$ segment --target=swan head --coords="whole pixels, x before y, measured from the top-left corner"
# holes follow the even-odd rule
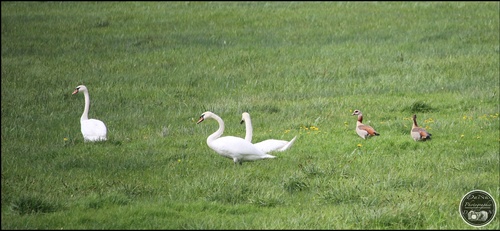
[[[248,121],[248,119],[250,116],[248,112],[243,112],[242,114],[242,118],[240,122],[240,124],[243,124],[247,119]]]
[[[87,91],[87,90],[86,86],[82,85],[80,85],[76,87],[72,94],[74,94],[72,95],[76,94],[81,91]]]
[[[202,114],[197,122],[197,124],[198,124],[204,121],[204,120],[212,117],[213,113],[209,111],[206,112]]]
[[[362,114],[360,110],[356,109],[353,113],[352,115],[361,115]]]

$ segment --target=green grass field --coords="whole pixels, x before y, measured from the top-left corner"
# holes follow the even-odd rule
[[[473,229],[460,217],[459,204],[465,193],[477,189],[489,192],[500,207],[500,125],[499,121],[500,53],[500,2],[492,2],[193,2],[2,2],[2,66],[1,89],[2,229]],[[225,135],[245,137],[245,126],[240,124],[241,112],[248,111],[252,116],[254,140],[298,138],[290,150],[274,154],[278,158],[243,163],[240,167],[207,147],[206,138],[219,127],[213,119],[195,124],[204,111],[213,111],[225,121]],[[84,143],[79,121],[84,107],[83,94],[71,94],[80,83],[88,86],[91,102],[90,117],[104,121],[108,129],[108,140],[100,143]],[[364,141],[355,133],[356,117],[351,115],[356,108],[363,112],[365,124],[373,126],[381,135]],[[415,142],[410,136],[412,114],[417,114],[419,124],[433,134],[430,142]],[[493,221],[480,229],[500,229],[498,211]]]

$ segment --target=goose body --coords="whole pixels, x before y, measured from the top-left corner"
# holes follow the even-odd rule
[[[88,119],[88,115],[90,104],[88,89],[84,85],[80,85],[75,88],[72,94],[74,95],[80,92],[83,92],[85,101],[85,105],[83,113],[80,119],[81,128],[81,132],[84,138],[84,141],[88,141],[92,142],[97,141],[103,141],[107,140],[107,128],[105,124],[101,120],[93,119]]]
[[[380,134],[372,127],[368,125],[366,125],[362,123],[363,117],[362,112],[359,110],[355,110],[352,115],[357,115],[358,117],[356,127],[356,132],[360,137],[364,139],[374,136],[379,136]]]
[[[415,113],[412,117],[413,121],[411,132],[411,136],[414,140],[415,141],[427,141],[425,140],[431,139],[431,134],[427,132],[424,128],[419,127],[416,120],[416,115]]]
[[[232,159],[235,164],[242,164],[242,162],[259,160],[264,159],[271,158],[275,158],[275,156],[266,153],[258,149],[250,142],[242,138],[233,136],[228,136],[220,137],[223,133],[224,129],[224,121],[217,115],[209,111],[207,111],[201,115],[197,123],[198,124],[202,122],[207,119],[213,119],[217,121],[219,125],[218,130],[209,136],[206,141],[209,147],[220,155],[224,157]]]
[[[292,146],[296,139],[296,135],[292,140],[288,141],[285,140],[269,139],[256,143],[254,143],[254,146],[265,153],[268,153],[274,151],[284,151],[288,149]],[[242,119],[240,123],[245,123],[246,131],[245,140],[246,140],[251,143],[253,134],[253,129],[250,116],[249,113],[245,112],[243,113],[242,114]]]

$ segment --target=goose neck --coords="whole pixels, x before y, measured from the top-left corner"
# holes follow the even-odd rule
[[[416,119],[417,118],[413,118],[413,128],[419,127],[418,126]]]
[[[358,116],[358,122],[362,123],[363,117],[362,113],[361,115],[360,113]]]

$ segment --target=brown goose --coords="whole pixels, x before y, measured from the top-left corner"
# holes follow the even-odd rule
[[[424,128],[419,127],[417,124],[416,118],[416,114],[414,114],[412,118],[413,118],[413,123],[411,131],[411,135],[414,140],[417,141],[426,141],[427,139],[431,139],[431,134],[427,132]]]
[[[380,134],[372,127],[368,125],[366,125],[362,123],[363,117],[362,112],[359,110],[355,110],[352,115],[358,115],[357,123],[356,127],[356,131],[359,136],[364,139],[374,136],[379,136]]]

